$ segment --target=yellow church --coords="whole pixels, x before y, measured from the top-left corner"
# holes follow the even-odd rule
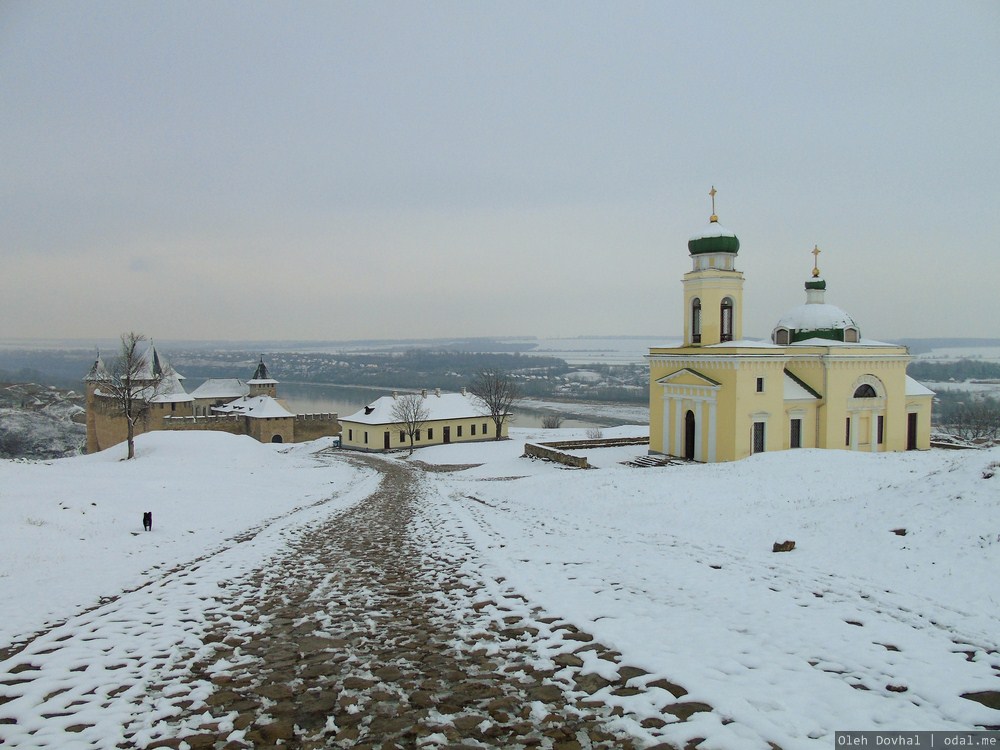
[[[826,285],[815,260],[811,278],[805,284],[805,302],[780,316],[769,341],[743,339],[743,273],[735,268],[740,244],[736,235],[718,223],[712,189],[713,210],[708,227],[692,236],[687,244],[693,267],[683,278],[684,334],[682,345],[649,349],[650,454],[681,457],[701,462],[735,461],[759,452],[804,448],[821,448],[876,452],[929,449],[932,392],[905,374],[910,355],[905,347],[864,338],[858,324],[845,311],[825,301]]]

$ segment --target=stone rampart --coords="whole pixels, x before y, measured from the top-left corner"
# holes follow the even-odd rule
[[[172,417],[164,417],[162,426],[164,430],[185,431],[198,430],[209,430],[226,432],[230,434],[242,435],[247,433],[244,416],[235,414],[229,415],[192,416]]]

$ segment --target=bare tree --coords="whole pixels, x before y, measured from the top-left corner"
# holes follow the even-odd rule
[[[944,430],[965,440],[985,443],[994,442],[1000,437],[1000,404],[989,398],[978,400],[971,397],[964,401],[960,401],[951,408],[945,418]]]
[[[562,415],[551,413],[545,413],[541,419],[542,427],[548,429],[554,429],[560,427],[564,419]]]
[[[142,345],[146,340],[144,335],[134,332],[122,334],[120,349],[107,378],[101,381],[99,386],[101,393],[111,398],[117,412],[125,418],[127,425],[128,460],[135,457],[134,441],[136,424],[148,414],[149,402],[159,389],[163,374],[157,363],[151,360],[154,356],[152,351],[146,351]]]
[[[469,389],[470,393],[481,401],[495,427],[495,440],[501,440],[503,423],[512,416],[511,408],[520,395],[515,381],[509,373],[496,369],[486,369],[479,372]]]
[[[412,455],[414,448],[414,438],[429,417],[429,411],[425,405],[423,397],[416,394],[409,394],[396,397],[390,412],[391,416],[402,428],[408,437],[410,445],[409,454]]]

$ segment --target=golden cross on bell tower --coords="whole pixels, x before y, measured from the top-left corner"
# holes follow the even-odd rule
[[[712,203],[712,214],[710,218],[710,222],[717,222],[718,220],[715,209],[715,196],[717,192],[713,185],[709,193],[711,197]]]
[[[818,256],[822,251],[818,247],[816,244],[811,252],[814,256],[814,267],[812,273],[813,278],[817,278],[820,276],[820,272],[818,268]]]

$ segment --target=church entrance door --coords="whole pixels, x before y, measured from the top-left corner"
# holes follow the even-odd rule
[[[695,417],[693,411],[687,410],[685,417],[685,431],[684,458],[694,461],[695,455]]]
[[[916,412],[907,414],[907,450],[915,450],[917,447],[917,418],[918,416]]]

